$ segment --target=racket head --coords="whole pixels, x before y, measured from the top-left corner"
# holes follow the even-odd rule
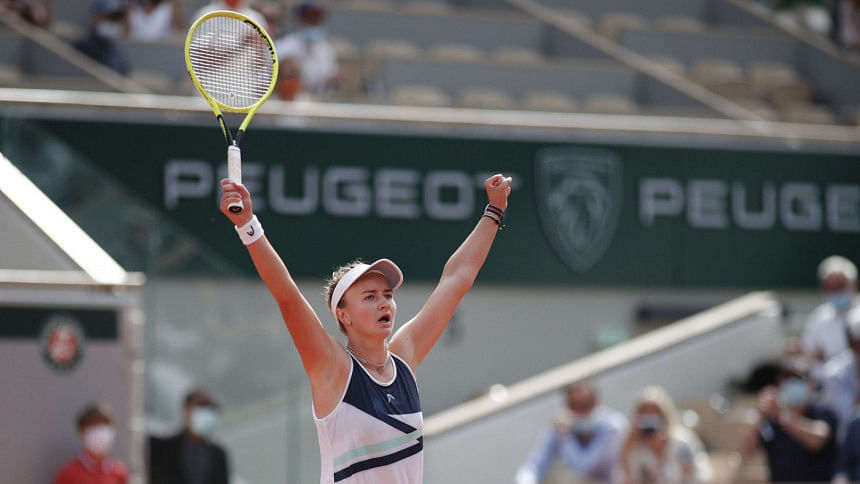
[[[241,113],[253,113],[268,99],[275,87],[278,73],[278,60],[272,39],[261,26],[244,15],[231,11],[213,11],[198,18],[190,27],[185,41],[185,58],[188,71],[194,85],[213,108],[217,116],[220,110]]]

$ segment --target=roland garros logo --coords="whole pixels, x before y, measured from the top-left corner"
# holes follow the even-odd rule
[[[41,335],[42,357],[48,366],[59,372],[68,372],[74,369],[83,357],[85,344],[84,333],[78,320],[69,314],[59,313],[53,315],[46,321]]]

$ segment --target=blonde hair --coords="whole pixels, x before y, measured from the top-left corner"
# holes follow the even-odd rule
[[[355,259],[355,260],[336,268],[325,282],[323,288],[323,294],[325,298],[326,307],[330,307],[334,290],[337,284],[350,270],[359,265],[364,263],[362,259]],[[342,322],[338,320],[337,322],[340,330],[343,334],[347,334],[345,328]],[[337,307],[344,307],[346,299],[342,298],[338,303]]]
[[[641,390],[634,404],[634,413],[638,414],[641,408],[645,405],[653,405],[658,408],[668,428],[672,428],[680,424],[680,418],[676,406],[671,398],[664,388],[656,385],[649,385]]]

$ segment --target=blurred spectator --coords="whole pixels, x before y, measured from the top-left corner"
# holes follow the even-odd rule
[[[30,23],[47,29],[52,24],[52,10],[53,0],[0,0],[0,6],[13,13]]]
[[[338,72],[337,60],[334,50],[328,42],[326,30],[323,25],[326,13],[326,9],[315,1],[311,0],[302,2],[294,9],[298,24],[295,31],[278,40],[275,46],[280,59],[293,61],[279,78],[284,85],[278,90],[282,98],[291,99],[295,96],[296,84],[300,84],[300,89],[318,97],[326,97],[331,95],[336,84]]]
[[[111,456],[115,435],[112,413],[108,407],[102,404],[94,403],[81,410],[78,415],[76,421],[78,435],[82,443],[82,452],[76,457],[67,462],[56,474],[53,483],[58,484],[123,484],[127,482],[127,468],[121,461]]]
[[[273,1],[266,1],[264,2],[260,2],[255,5],[255,9],[264,17],[267,22],[263,25],[271,38],[276,39],[280,34],[280,26],[284,18],[284,10],[281,3]]]
[[[813,376],[818,377],[820,368],[824,362],[847,348],[845,328],[845,318],[850,309],[857,306],[856,290],[857,270],[855,265],[846,258],[834,255],[823,260],[818,267],[818,275],[821,289],[827,300],[812,311],[806,323],[802,338],[802,351],[813,363]]]
[[[835,411],[838,418],[838,427],[837,438],[839,442],[844,437],[853,414],[858,397],[858,359],[860,359],[860,306],[848,313],[845,326],[848,349],[844,350],[829,360],[824,366],[821,372],[822,393],[818,403],[828,407]]]
[[[227,484],[229,477],[229,470],[227,455],[223,448],[211,441],[212,435],[220,417],[220,407],[210,394],[199,388],[188,393],[184,400],[184,429],[176,435],[166,438],[150,437],[149,442],[149,481],[154,484]]]
[[[517,484],[533,484],[543,481],[555,460],[560,459],[572,477],[577,479],[598,482],[614,482],[618,464],[620,448],[629,429],[627,419],[621,412],[599,404],[596,390],[588,381],[570,385],[566,390],[566,405],[555,418],[552,428],[548,429],[541,438],[538,446],[518,472],[516,478]]]
[[[835,0],[835,19],[834,40],[840,45],[847,48],[857,50],[860,46],[860,0]]]
[[[776,386],[768,386],[761,390],[758,401],[759,420],[752,428],[742,445],[742,455],[749,455],[756,447],[761,446],[765,452],[772,482],[829,482],[832,476],[836,449],[836,435],[837,418],[835,413],[829,408],[813,403],[813,383],[809,378],[808,370],[796,362],[791,362],[785,366]]]
[[[829,9],[829,0],[774,0],[774,7],[778,21],[784,24],[803,27],[822,35],[828,36],[832,28],[832,21]]]
[[[128,73],[129,67],[126,58],[115,42],[125,36],[127,25],[127,13],[125,0],[95,0],[92,7],[91,26],[86,36],[73,44],[77,49],[91,58],[124,75]]]
[[[191,17],[192,22],[207,13],[218,10],[230,10],[244,15],[263,27],[267,26],[266,18],[260,12],[249,6],[245,0],[211,0],[209,3],[199,8]]]
[[[834,484],[847,484],[850,482],[860,482],[860,413],[855,413],[852,417],[847,426],[847,431],[844,439],[839,448],[834,478],[833,480]]]
[[[174,33],[178,33],[184,30],[186,26],[180,0],[135,0],[128,12],[129,37],[134,40],[145,42],[154,42],[170,38]]]
[[[681,424],[675,405],[663,388],[656,386],[648,386],[642,390],[634,406],[634,415],[631,420],[631,429],[622,451],[622,469],[625,483],[697,483],[709,481],[712,471],[702,443],[695,433]]]

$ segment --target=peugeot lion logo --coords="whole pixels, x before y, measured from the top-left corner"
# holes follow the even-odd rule
[[[618,223],[622,198],[621,175],[621,164],[617,155],[611,151],[592,149],[568,148],[551,148],[540,151],[537,156],[536,169],[536,194],[541,226],[558,256],[574,271],[585,272],[600,260],[611,242]]]

